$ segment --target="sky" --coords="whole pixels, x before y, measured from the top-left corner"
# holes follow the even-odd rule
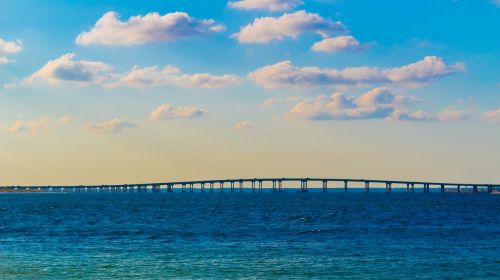
[[[500,2],[496,0],[423,0],[419,1],[303,0],[82,0],[78,1],[60,0],[1,0],[0,5],[0,185],[40,185],[163,182],[177,180],[253,177],[314,177],[454,181],[484,183],[500,183]]]

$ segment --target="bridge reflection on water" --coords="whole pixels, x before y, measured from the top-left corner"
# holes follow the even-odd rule
[[[325,193],[331,190],[346,192],[353,189],[360,190],[367,192],[374,188],[378,189],[382,188],[386,192],[391,192],[395,189],[402,190],[408,192],[415,192],[415,190],[426,193],[433,191],[448,192],[483,192],[492,193],[500,190],[500,185],[494,184],[478,184],[437,182],[380,180],[358,179],[318,178],[249,178],[245,179],[231,179],[209,180],[165,182],[133,184],[89,185],[43,186],[6,186],[0,187],[0,191],[7,192],[35,192],[39,191],[50,192],[97,192],[101,191],[120,192],[173,192],[177,190],[184,192],[243,192],[247,191],[256,192],[263,192],[267,190],[274,192],[283,192],[289,189],[295,189],[300,185],[299,192],[307,192],[312,188],[320,190]]]

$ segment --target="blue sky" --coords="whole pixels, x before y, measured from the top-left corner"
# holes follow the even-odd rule
[[[500,2],[487,0],[392,1],[326,0],[171,1],[167,0],[115,1],[7,1],[0,1],[0,122],[0,184],[134,182],[139,181],[247,176],[305,176],[449,179],[498,181],[500,126]]]

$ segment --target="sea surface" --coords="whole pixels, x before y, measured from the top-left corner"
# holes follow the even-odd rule
[[[38,193],[0,194],[0,279],[291,279],[500,279],[500,195],[483,194],[431,193],[298,193],[290,191],[285,193]]]

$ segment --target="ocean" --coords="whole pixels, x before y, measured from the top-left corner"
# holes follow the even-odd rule
[[[500,279],[500,195],[453,193],[299,193],[289,191],[284,193],[0,193],[0,279],[298,279]]]

